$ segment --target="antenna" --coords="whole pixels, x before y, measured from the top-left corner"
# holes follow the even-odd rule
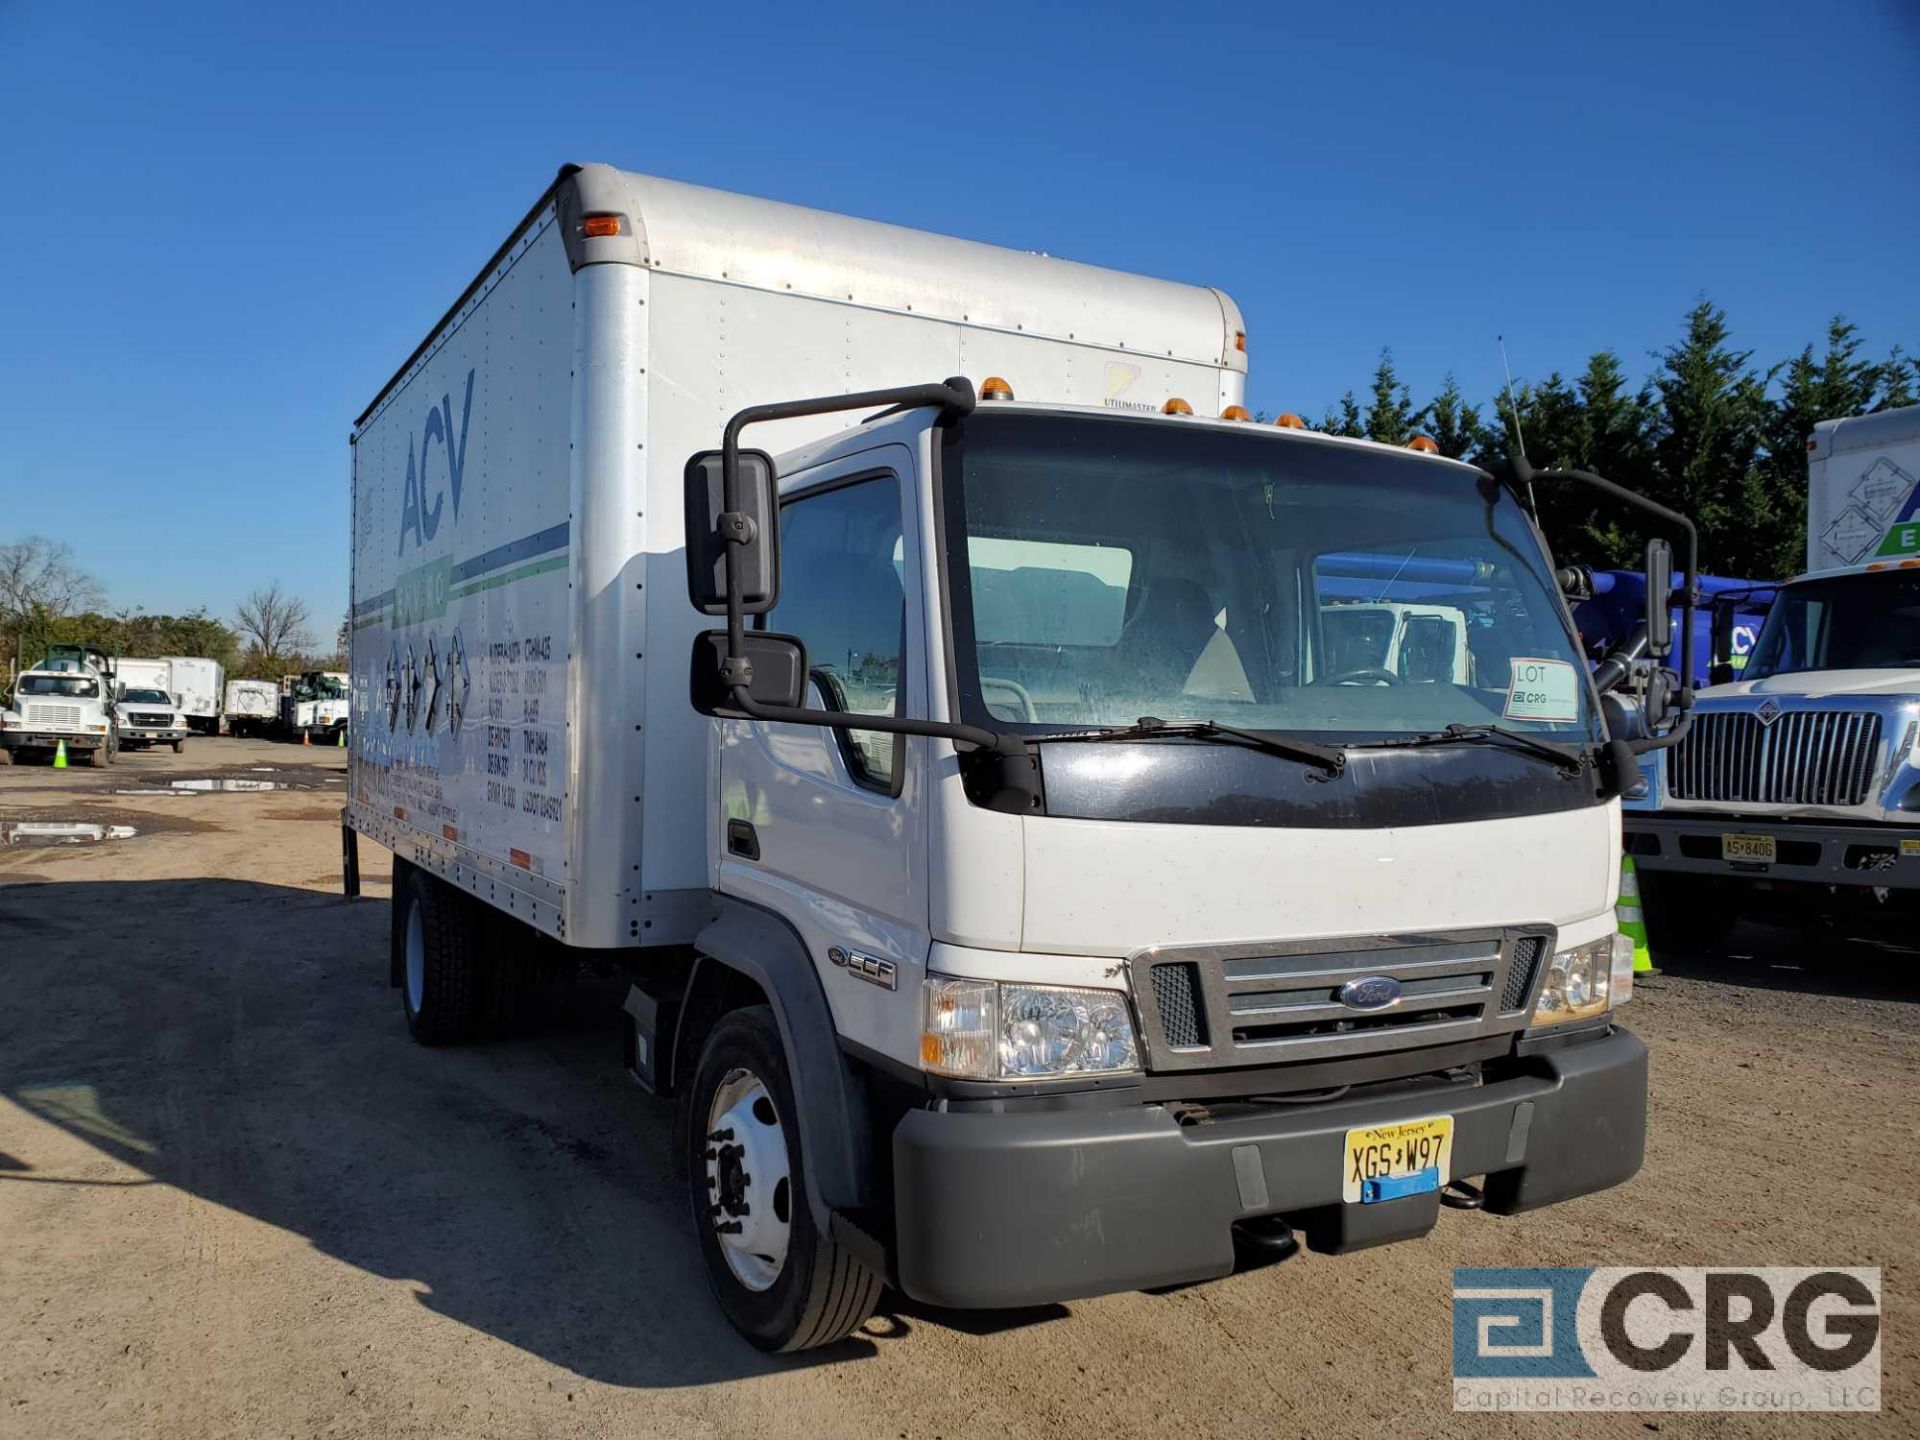
[[[1510,366],[1503,334],[1496,337],[1502,360],[1509,410],[1513,425],[1516,448],[1521,459],[1526,460],[1526,454],[1520,416],[1515,398]],[[1538,511],[1531,480],[1527,487],[1529,508],[1538,519]]]

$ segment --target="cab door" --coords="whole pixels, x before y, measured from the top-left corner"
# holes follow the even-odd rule
[[[842,1034],[884,1050],[899,1048],[902,1024],[914,1023],[929,937],[926,886],[927,741],[867,731],[736,721],[723,726],[718,765],[723,831],[718,837],[719,889],[773,909],[793,923],[813,955]],[[781,574],[778,604],[760,623],[767,630],[801,637],[811,675],[807,705],[859,714],[926,714],[926,673],[918,547],[904,540],[918,531],[912,455],[901,446],[887,446],[807,474],[783,492],[780,513]],[[889,962],[892,984],[884,967],[834,964],[829,951]]]

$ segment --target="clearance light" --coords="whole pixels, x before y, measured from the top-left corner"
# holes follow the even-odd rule
[[[1244,407],[1239,405],[1229,405],[1223,409],[1220,416],[1222,420],[1242,422],[1250,421],[1252,417],[1249,411]]]
[[[1167,400],[1162,408],[1162,413],[1169,415],[1193,415],[1192,407],[1183,399],[1176,396]]]
[[[1277,427],[1303,430],[1309,428],[1301,416],[1291,411],[1280,415],[1274,423]]]
[[[1406,448],[1425,454],[1439,454],[1439,447],[1435,441],[1425,435],[1417,435],[1407,443]]]
[[[1247,343],[1245,331],[1236,331],[1234,337],[1234,345],[1236,352],[1245,353],[1247,349]]]
[[[1014,393],[1009,383],[1001,377],[993,376],[984,381],[980,390],[980,398],[984,401],[1014,400]]]
[[[622,216],[616,215],[602,214],[585,216],[582,223],[582,234],[587,238],[605,238],[621,235],[623,228]]]

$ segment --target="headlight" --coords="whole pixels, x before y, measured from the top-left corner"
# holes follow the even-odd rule
[[[1633,979],[1633,945],[1630,937],[1617,933],[1554,954],[1530,1024],[1539,1027],[1596,1017],[1631,998]]]
[[[924,981],[925,1017],[921,1048],[922,1067],[935,1073],[982,1080],[1019,1080],[1114,1074],[1139,1070],[1138,1052],[1126,996],[1117,991],[979,981],[930,976]]]

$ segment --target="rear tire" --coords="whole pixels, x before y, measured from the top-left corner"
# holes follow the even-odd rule
[[[755,1347],[772,1352],[793,1352],[828,1345],[846,1338],[874,1312],[884,1281],[816,1227],[807,1194],[795,1099],[775,1017],[768,1006],[755,1006],[725,1014],[708,1036],[686,1097],[689,1200],[699,1244],[714,1294],[730,1324]]]
[[[459,1044],[477,1037],[483,1010],[483,974],[474,904],[469,898],[428,873],[410,866],[403,886],[396,890],[395,964],[408,1031],[417,1042],[430,1046]]]

